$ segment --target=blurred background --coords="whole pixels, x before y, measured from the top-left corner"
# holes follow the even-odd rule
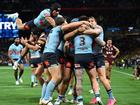
[[[123,59],[125,63],[126,62],[129,62],[130,67],[136,60],[140,59],[140,7],[140,1],[138,0],[1,0],[0,7],[0,22],[3,21],[14,21],[5,19],[4,14],[8,14],[17,12],[19,13],[19,17],[25,22],[30,20],[34,18],[44,9],[49,7],[52,3],[57,2],[61,4],[62,5],[62,9],[61,14],[66,17],[69,22],[72,18],[73,18],[77,17],[81,15],[94,16],[97,20],[97,21],[104,29],[105,36],[105,40],[109,39],[107,38],[112,38],[113,42],[114,45],[120,49],[120,53],[116,61],[119,66]],[[13,37],[22,36],[22,35],[23,34],[16,29],[11,31],[7,30],[1,30],[0,28],[0,64],[7,64],[8,60],[7,55],[7,51],[10,44],[13,43]],[[24,32],[24,34],[29,34],[25,32]]]

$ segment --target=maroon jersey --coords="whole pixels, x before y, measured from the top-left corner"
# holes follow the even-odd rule
[[[116,53],[116,51],[113,46],[114,45],[110,46],[106,45],[103,49],[104,55],[106,55],[105,60],[107,60],[111,65],[112,63],[112,61],[115,60],[111,57]]]

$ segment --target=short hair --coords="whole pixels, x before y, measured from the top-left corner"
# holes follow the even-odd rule
[[[33,35],[37,35],[40,36],[41,32],[39,29],[35,28],[33,28],[32,30],[31,28],[31,33],[33,33]]]
[[[91,16],[91,17],[88,18],[90,19],[94,19],[96,21],[95,17]]]
[[[70,21],[73,22],[78,22],[79,20],[79,18],[74,18]]]
[[[61,5],[59,3],[56,3],[52,4],[50,8],[52,12],[53,10],[60,11],[61,9]]]
[[[56,17],[55,20],[56,25],[61,25],[66,21],[64,17]]]
[[[79,17],[79,21],[84,21],[82,20],[87,21],[88,21],[89,17],[85,16],[87,15],[83,15]]]

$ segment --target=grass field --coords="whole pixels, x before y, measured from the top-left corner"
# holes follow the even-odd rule
[[[31,71],[27,68],[25,69],[24,78],[23,76],[24,83],[18,86],[15,86],[15,81],[13,75],[13,71],[11,67],[2,67],[1,65],[0,70],[0,105],[38,105],[38,103],[41,93],[41,88],[40,86],[33,88],[30,87],[30,77]],[[114,67],[112,73],[112,78],[111,83],[114,94],[117,100],[117,104],[115,105],[140,105],[140,80],[134,80],[132,77],[132,71],[131,69],[125,70],[120,70]],[[94,94],[89,94],[89,92],[88,92],[91,86],[90,85],[87,75],[84,76],[83,87],[83,93],[85,105],[90,105],[89,102],[93,95]],[[102,85],[100,85],[102,97],[104,104],[107,105],[107,98],[108,98],[105,90]],[[57,96],[57,93],[55,91],[54,98],[58,97]],[[64,103],[66,104],[61,104],[64,105],[73,105],[69,103]],[[69,96],[68,95],[68,99],[70,99],[73,97]]]

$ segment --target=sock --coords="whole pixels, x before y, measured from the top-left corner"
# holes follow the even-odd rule
[[[95,97],[100,97],[100,92],[98,91],[99,92],[95,92]]]
[[[59,95],[58,97],[61,101],[65,96],[64,95]]]
[[[44,83],[42,87],[42,90],[41,99],[43,99],[45,95],[47,84],[48,83]]]
[[[34,84],[35,80],[35,75],[33,73],[31,76],[31,82],[33,82]]]
[[[14,76],[17,82],[18,78],[18,69],[14,71]]]
[[[81,96],[77,96],[77,100],[78,102],[83,101],[83,97]]]
[[[108,90],[107,91],[109,98],[110,99],[114,99],[113,92],[112,94],[112,89]]]
[[[44,98],[45,100],[49,100],[50,96],[51,97],[53,92],[56,85],[56,83],[55,82],[51,80],[48,84],[46,88],[45,97]]]
[[[19,80],[20,79],[24,71],[25,70],[20,70],[19,76]]]

